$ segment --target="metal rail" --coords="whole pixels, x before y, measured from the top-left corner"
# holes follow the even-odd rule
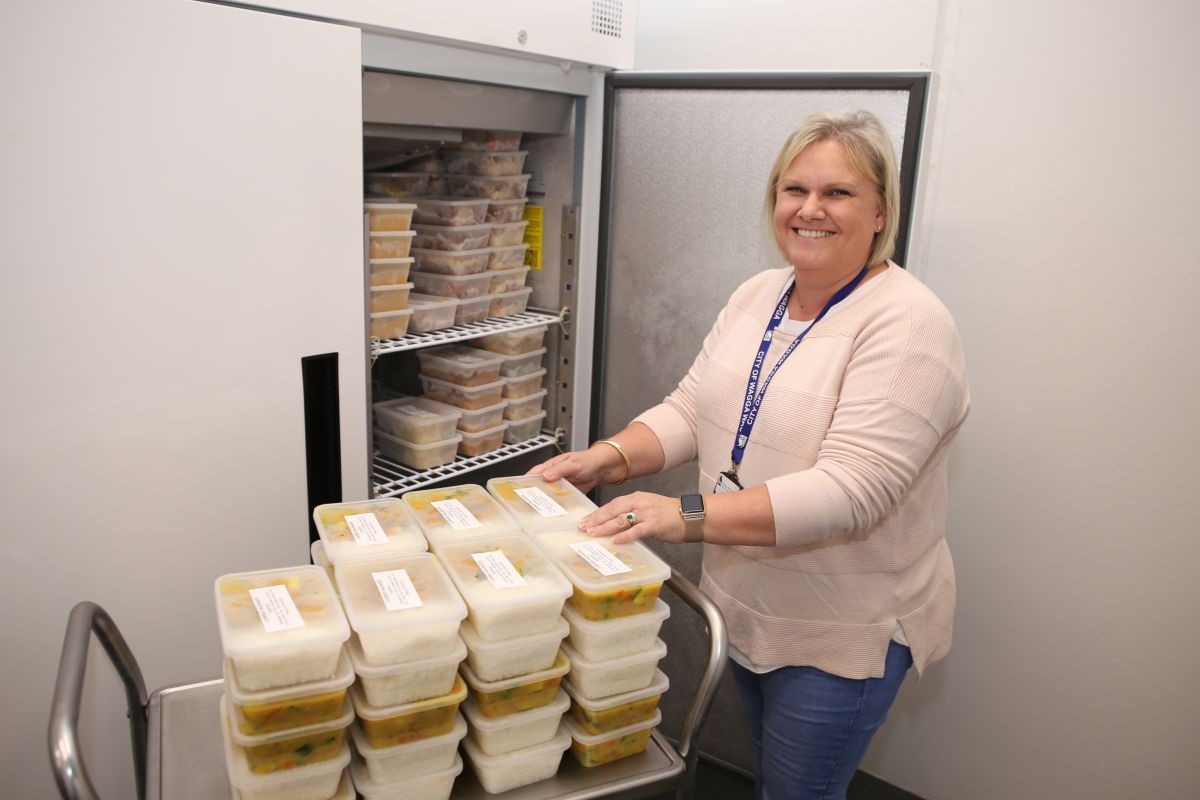
[[[372,360],[383,354],[405,351],[462,341],[498,333],[510,332],[543,325],[557,324],[563,321],[561,313],[539,311],[532,309],[522,313],[501,317],[489,317],[485,321],[450,327],[424,333],[408,333],[404,337],[383,340],[371,339],[371,352]]]
[[[530,439],[514,444],[503,445],[498,449],[478,456],[468,457],[457,456],[450,464],[425,470],[415,470],[379,454],[375,453],[372,480],[374,497],[397,497],[405,492],[463,475],[478,469],[548,447],[556,445],[557,439],[552,435],[542,433]]]

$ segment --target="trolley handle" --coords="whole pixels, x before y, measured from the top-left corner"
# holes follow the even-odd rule
[[[88,775],[79,744],[78,723],[90,635],[94,632],[117,672],[125,689],[136,774],[138,799],[144,800],[147,750],[147,694],[142,673],[129,647],[112,619],[105,610],[95,603],[84,601],[74,606],[70,614],[61,655],[52,703],[48,733],[48,742],[53,771],[61,796],[67,800],[99,800]]]

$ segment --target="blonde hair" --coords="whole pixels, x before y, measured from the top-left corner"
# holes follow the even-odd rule
[[[893,255],[899,224],[899,178],[891,139],[879,119],[872,113],[860,110],[845,112],[817,112],[806,117],[802,126],[790,136],[779,153],[769,175],[765,204],[768,225],[774,234],[773,219],[776,205],[779,182],[783,173],[801,152],[811,145],[823,141],[836,141],[842,144],[853,168],[873,183],[879,192],[885,206],[885,222],[881,231],[875,235],[867,265],[872,266],[886,261]]]

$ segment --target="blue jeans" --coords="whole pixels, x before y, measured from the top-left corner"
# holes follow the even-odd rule
[[[893,641],[889,644],[884,677],[860,680],[838,677],[812,667],[787,667],[758,675],[731,661],[730,665],[751,730],[755,755],[756,797],[760,800],[842,800],[875,732],[881,727],[912,662],[910,649]]]

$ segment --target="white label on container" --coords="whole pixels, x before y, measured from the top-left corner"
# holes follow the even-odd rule
[[[479,521],[460,501],[452,499],[435,501],[431,503],[447,523],[455,530],[466,530],[483,527]]]
[[[384,544],[388,544],[388,538],[374,514],[368,511],[368,513],[347,515],[344,518],[357,545],[362,546]]]
[[[521,575],[520,575],[502,552],[492,551],[472,554],[473,558],[489,582],[496,588],[500,589],[513,588],[528,585]]]
[[[572,543],[569,545],[577,554],[602,575],[609,576],[625,573],[632,572],[632,568],[613,555],[596,541]]]
[[[542,517],[553,517],[566,515],[567,511],[553,499],[538,487],[524,487],[522,488],[515,488],[514,492]]]
[[[404,569],[371,573],[387,611],[395,611],[421,607],[423,603],[405,568]]]
[[[264,629],[269,633],[305,626],[305,623],[285,586],[276,585],[250,589],[250,594]]]

